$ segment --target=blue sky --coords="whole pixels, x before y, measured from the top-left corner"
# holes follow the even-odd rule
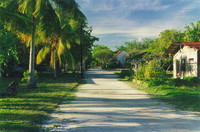
[[[200,0],[76,0],[81,7],[81,11],[85,14],[88,19],[88,25],[93,27],[93,35],[101,39],[95,44],[105,45],[114,50],[116,46],[122,45],[126,42],[133,41],[131,40],[137,39],[141,40],[143,38],[154,38],[158,37],[160,32],[167,29],[176,29],[183,30],[185,25],[192,23],[194,23],[198,20],[200,20]]]

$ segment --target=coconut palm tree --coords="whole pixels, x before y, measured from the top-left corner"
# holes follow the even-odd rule
[[[16,22],[11,18],[17,18],[19,17],[21,21],[23,15],[26,16],[22,19],[27,18],[27,22],[22,22],[27,24],[25,25],[17,25],[25,27],[30,28],[26,33],[30,35],[31,36],[30,47],[29,68],[30,75],[29,76],[27,88],[35,88],[36,84],[34,76],[35,64],[35,46],[36,34],[39,33],[39,29],[45,33],[45,36],[49,36],[48,34],[52,31],[50,26],[58,26],[62,28],[64,28],[67,24],[70,19],[75,18],[73,22],[77,22],[76,19],[79,20],[83,15],[79,9],[78,4],[74,1],[76,0],[61,0],[57,1],[51,0],[17,0],[19,1],[14,0],[4,1],[5,0],[0,0],[1,9],[0,10],[4,12],[4,16],[9,17],[12,19],[7,19],[7,22],[14,25]],[[55,16],[53,17],[46,17],[48,16]],[[81,19],[84,21],[85,19],[86,18]],[[19,32],[22,30],[18,30]],[[9,13],[7,13],[8,10]],[[52,28],[55,29],[57,28]],[[60,31],[59,29],[58,32]]]
[[[48,29],[46,30],[41,30],[43,31],[42,35],[44,35],[43,39],[44,38],[46,38],[43,43],[45,44],[43,48],[41,49],[37,55],[36,63],[39,64],[50,54],[50,66],[55,69],[54,70],[54,77],[57,77],[56,71],[57,67],[56,68],[58,61],[60,65],[64,64],[64,65],[68,64],[69,66],[74,67],[74,59],[70,51],[69,50],[71,46],[69,46],[75,42],[80,45],[80,37],[79,33],[77,29],[79,29],[80,25],[86,25],[86,18],[84,14],[80,11],[78,6],[75,2],[74,10],[73,8],[73,13],[69,14],[70,11],[64,10],[63,9],[61,13],[57,13],[53,11],[58,9],[56,7],[54,10],[50,10],[51,12],[50,14],[49,12],[41,19],[43,20],[51,19],[55,22],[52,24],[41,23],[40,28],[44,29]],[[67,7],[66,3],[62,3],[63,8],[61,8],[58,12],[62,9],[68,8]],[[59,17],[56,17],[57,14],[59,14]],[[69,13],[68,14],[68,15],[65,14]]]
[[[63,44],[62,40],[59,38],[53,37],[55,38],[51,41],[48,41],[52,43],[46,43],[42,49],[41,49],[37,55],[36,62],[38,64],[39,64],[46,59],[47,56],[50,55],[50,65],[53,69],[54,67],[54,78],[58,77],[57,76],[57,63],[59,62],[60,65],[64,64],[68,64],[69,66],[74,67],[74,59],[71,53],[68,48],[66,44]]]

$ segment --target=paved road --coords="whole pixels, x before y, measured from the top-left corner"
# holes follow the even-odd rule
[[[86,84],[81,86],[76,94],[77,98],[69,104],[63,103],[51,116],[44,126],[48,128],[55,127],[50,131],[75,132],[200,132],[200,117],[197,116],[196,113],[188,112],[178,111],[172,108],[172,106],[150,99],[147,94],[132,88],[126,84],[120,81],[118,81],[117,76],[112,73],[113,72],[98,70],[91,70],[85,73],[87,77]]]

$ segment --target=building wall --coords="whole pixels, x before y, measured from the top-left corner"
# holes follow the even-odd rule
[[[188,76],[192,76],[197,77],[198,75],[198,50],[193,48],[187,47],[189,46],[185,46],[181,49],[174,55],[173,60],[174,72],[173,74],[174,78],[183,78]]]
[[[198,68],[197,66],[198,70],[198,75],[200,78],[200,50],[198,50],[197,55],[198,53],[197,57],[197,61],[198,63],[197,62]]]
[[[123,67],[125,65],[127,56],[127,52],[123,51],[121,53],[116,56],[116,58],[122,65]]]

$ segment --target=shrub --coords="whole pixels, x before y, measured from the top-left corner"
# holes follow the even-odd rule
[[[124,78],[128,78],[133,77],[134,73],[134,71],[130,69],[128,70],[122,70],[120,74],[120,77]],[[129,80],[130,80],[130,79],[129,78]]]
[[[107,63],[107,68],[119,68],[120,66],[120,62],[117,60],[115,59],[113,59]]]
[[[165,80],[166,74],[165,70],[160,66],[160,62],[158,61],[150,61],[147,65],[145,69],[145,74],[144,74],[146,79],[149,80],[162,80],[160,81]]]
[[[138,69],[136,70],[135,75],[135,79],[140,80],[145,80],[145,74],[144,76],[145,70],[145,66],[140,65]]]
[[[22,83],[26,83],[28,81],[29,71],[30,70],[25,71],[23,74],[23,78],[21,80]],[[38,74],[38,72],[37,71],[34,71],[34,76],[36,81],[39,77]]]
[[[166,72],[161,66],[160,62],[156,60],[152,60],[154,61],[151,61],[147,64],[145,68],[145,72],[144,75],[146,80],[149,81],[149,85],[151,86],[155,86],[160,85],[165,83],[166,79]]]
[[[178,78],[174,79],[168,79],[167,84],[171,86],[180,86],[184,84],[184,81],[182,79]]]
[[[200,78],[196,77],[186,77],[182,79],[178,78],[174,79],[169,79],[167,82],[168,85],[173,86],[179,86],[177,87],[182,86],[187,86],[191,87],[196,86],[200,84]]]
[[[185,77],[184,79],[183,77],[184,85],[187,86],[195,86],[199,84],[200,84],[200,79],[197,77]]]

